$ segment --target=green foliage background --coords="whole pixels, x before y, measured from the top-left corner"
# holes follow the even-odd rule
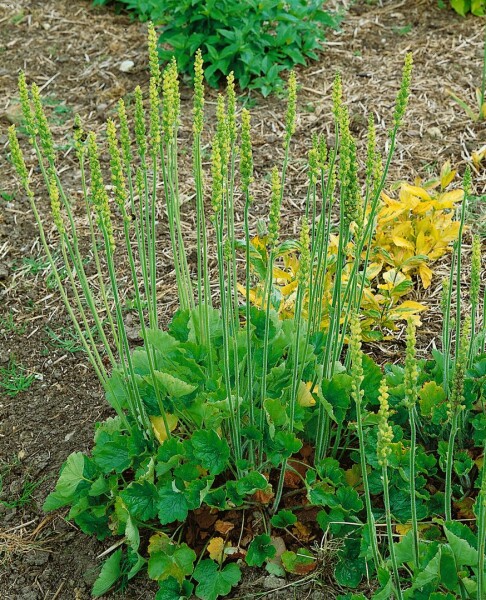
[[[205,67],[205,77],[211,86],[217,86],[221,78],[232,71],[241,88],[257,89],[265,96],[280,85],[280,73],[298,64],[304,65],[308,59],[317,59],[327,28],[337,28],[341,16],[323,10],[323,2],[319,0],[290,0],[286,2],[273,0],[117,0],[116,4],[130,11],[142,21],[151,20],[159,29],[160,59],[165,62],[175,56],[181,72],[192,74],[192,57],[198,48],[202,50]],[[94,0],[94,5],[108,5],[113,0]]]

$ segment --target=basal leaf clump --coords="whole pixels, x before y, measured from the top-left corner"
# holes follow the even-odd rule
[[[101,383],[114,415],[96,425],[93,450],[70,454],[44,507],[48,511],[69,507],[68,517],[84,532],[103,540],[115,536],[121,545],[106,560],[92,591],[96,597],[144,572],[159,585],[157,600],[196,597],[209,600],[228,595],[241,579],[241,566],[263,567],[271,574],[319,577],[323,552],[311,543],[328,535],[336,541],[332,561],[336,583],[353,590],[367,577],[377,582],[376,598],[482,597],[484,589],[484,441],[486,428],[484,330],[481,308],[481,252],[474,246],[471,316],[464,321],[461,308],[461,252],[465,210],[463,205],[451,272],[443,295],[444,322],[443,347],[429,361],[417,358],[414,322],[409,322],[405,365],[378,366],[362,351],[361,310],[372,256],[370,250],[389,164],[408,100],[412,61],[407,55],[390,134],[389,154],[380,158],[371,126],[363,188],[339,75],[334,84],[335,147],[314,136],[309,157],[309,185],[298,241],[280,243],[280,216],[297,117],[296,78],[290,76],[283,138],[284,162],[272,169],[268,235],[251,244],[251,211],[254,192],[250,112],[238,109],[231,75],[226,95],[219,95],[211,147],[210,175],[203,170],[204,88],[202,56],[196,54],[192,166],[194,179],[195,253],[190,252],[181,212],[178,140],[181,107],[176,61],[171,61],[161,74],[155,56],[154,29],[149,25],[150,81],[147,106],[141,88],[135,90],[133,115],[120,100],[116,119],[107,121],[106,144],[75,119],[75,150],[79,165],[94,272],[87,273],[72,200],[62,184],[55,148],[36,86],[28,88],[24,74],[18,79],[25,125],[44,180],[57,236],[47,239],[45,221],[14,128],[9,129],[11,158],[32,208],[46,256],[80,341]],[[169,233],[179,306],[165,330],[159,326],[159,218]],[[272,280],[281,248],[294,253],[295,303],[292,314],[282,320]],[[127,287],[133,296],[132,309],[143,343],[136,348],[130,343],[122,306]],[[263,281],[256,307],[249,302],[255,294],[251,265]],[[244,221],[241,230],[235,215],[239,190],[243,193]],[[339,211],[339,237],[333,242],[331,210]],[[62,278],[53,259],[52,243],[64,258]],[[246,280],[240,283],[239,254],[244,255]],[[466,506],[472,527],[456,521]],[[211,241],[215,242],[216,270],[210,270]],[[104,147],[109,154],[109,180],[102,160]],[[467,203],[471,178],[466,173],[464,189]],[[387,542],[378,532],[386,526]]]

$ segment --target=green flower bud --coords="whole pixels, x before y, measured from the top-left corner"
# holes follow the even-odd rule
[[[339,123],[341,120],[341,110],[343,105],[342,92],[342,85],[341,76],[339,72],[337,72],[334,80],[332,92],[332,111],[336,121]]]
[[[353,313],[350,320],[350,332],[349,349],[351,361],[351,376],[352,380],[351,387],[351,395],[356,404],[361,404],[364,394],[364,392],[361,387],[364,377],[362,361],[363,361],[363,357],[361,347],[361,328],[358,315]]]
[[[174,58],[165,69],[163,75],[163,96],[162,119],[162,127],[164,135],[164,141],[168,144],[174,139],[176,131],[179,125],[180,99],[177,66]]]
[[[227,118],[229,137],[231,147],[236,143],[237,132],[236,131],[236,99],[234,77],[234,73],[231,71],[227,78]]]
[[[280,224],[280,213],[282,193],[280,176],[277,167],[273,167],[271,177],[271,199],[268,232],[268,242],[271,249],[276,247],[278,240]]]
[[[25,122],[25,126],[28,133],[31,138],[34,138],[37,132],[32,112],[28,89],[25,76],[25,74],[22,70],[19,75],[18,81],[18,85],[20,101],[21,107]]]
[[[377,456],[379,464],[383,467],[387,465],[388,459],[391,452],[390,444],[393,442],[393,431],[389,421],[391,414],[390,408],[388,402],[388,389],[385,378],[383,376],[379,390],[379,401],[380,405],[378,413],[377,449]]]
[[[96,142],[96,135],[92,132],[88,134],[87,148],[91,174],[91,195],[92,201],[96,214],[99,227],[105,232],[110,249],[112,253],[115,248],[115,243],[111,218],[111,214],[109,206],[108,195],[105,188],[99,160],[99,154]]]
[[[15,125],[13,125],[8,128],[9,145],[10,146],[11,160],[24,188],[27,189],[29,181],[28,172],[25,163],[24,157],[18,141]]]
[[[310,270],[310,252],[309,243],[310,245],[309,226],[307,221],[304,216],[302,219],[300,237],[300,246],[301,250],[299,268],[297,275],[298,283],[300,288],[306,289],[308,285]]]
[[[157,90],[160,90],[161,76],[159,62],[158,52],[157,45],[157,34],[153,23],[150,20],[148,23],[148,51],[149,55],[150,77],[154,80]]]
[[[160,102],[156,80],[151,77],[149,86],[150,108],[150,146],[152,158],[155,159],[158,155],[161,140],[160,129]]]
[[[222,164],[219,141],[215,137],[212,144],[211,166],[212,178],[212,205],[215,215],[221,212],[223,195],[223,183]]]
[[[125,202],[127,197],[127,193],[121,158],[116,132],[116,127],[114,121],[110,119],[107,123],[107,134],[110,159],[111,175],[111,179],[115,194],[115,201],[124,214],[125,210]]]
[[[223,96],[220,93],[218,96],[216,113],[217,121],[217,139],[219,146],[220,155],[223,171],[223,178],[226,174],[228,169],[228,162],[231,149],[230,134],[228,124],[228,119],[225,106],[225,101]]]
[[[51,209],[54,223],[60,235],[63,235],[65,231],[64,225],[61,213],[60,195],[58,186],[56,178],[54,174],[52,174],[49,180],[49,193],[51,205]]]
[[[121,146],[124,160],[126,168],[129,169],[132,161],[132,157],[130,135],[127,115],[124,101],[121,98],[118,103],[118,115],[120,123],[120,132]]]
[[[413,64],[413,57],[411,52],[406,54],[402,75],[401,86],[397,96],[393,120],[395,129],[399,127],[405,114],[410,93],[411,79]]]
[[[45,156],[51,167],[54,163],[55,159],[55,153],[53,139],[45,113],[41,101],[39,89],[35,83],[33,83],[31,89],[36,123],[36,127]]]
[[[74,131],[73,135],[74,139],[74,143],[78,159],[81,163],[81,161],[84,155],[85,150],[84,139],[84,132],[80,116],[76,113],[74,121]]]
[[[295,72],[291,70],[287,85],[288,92],[287,109],[285,125],[286,125],[285,146],[289,143],[292,136],[295,132],[296,128],[296,112],[297,90],[297,82]]]
[[[311,185],[316,185],[319,178],[319,171],[320,167],[319,154],[318,150],[315,148],[310,148],[308,155],[308,173],[309,181]]]

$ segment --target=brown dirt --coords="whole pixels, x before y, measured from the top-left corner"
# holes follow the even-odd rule
[[[85,536],[65,521],[63,512],[45,518],[40,507],[53,486],[61,465],[71,451],[90,451],[94,424],[111,413],[84,355],[57,347],[48,336],[46,326],[63,336],[69,324],[55,291],[46,287],[46,273],[32,213],[7,160],[6,126],[19,120],[16,86],[18,71],[24,68],[29,81],[36,81],[49,101],[56,140],[66,148],[61,154],[69,189],[74,193],[79,187],[69,149],[74,114],[79,112],[87,127],[100,132],[116,101],[138,84],[147,89],[145,26],[105,8],[95,10],[88,1],[38,0],[0,1],[0,245],[0,367],[7,367],[11,358],[36,377],[29,389],[12,398],[4,394],[0,399],[0,471],[3,476],[2,500],[18,499],[26,482],[41,482],[26,505],[11,509],[0,504],[0,597],[6,600],[86,599],[99,564],[97,557],[107,546]],[[288,235],[295,234],[304,199],[305,167],[304,158],[313,132],[322,132],[331,137],[330,88],[335,70],[341,71],[355,131],[362,145],[369,110],[379,118],[379,141],[384,142],[404,55],[409,49],[414,52],[415,70],[410,106],[389,179],[409,179],[438,171],[447,159],[462,172],[471,153],[486,142],[485,125],[472,123],[445,93],[448,88],[472,102],[473,90],[480,82],[484,22],[476,18],[462,19],[448,11],[438,9],[436,0],[391,0],[379,6],[360,1],[353,5],[340,33],[331,34],[321,61],[297,72],[301,84],[300,111],[283,217]],[[271,165],[281,159],[283,104],[279,98],[259,99],[253,109],[256,177],[254,220],[267,214],[268,180],[264,179]],[[163,255],[160,267],[164,277],[159,289],[162,321],[174,311],[176,298],[169,260]],[[334,598],[334,591],[291,588],[281,598]],[[136,579],[124,598],[151,598],[156,585]],[[436,311],[424,321],[423,350],[438,331]],[[260,574],[257,581],[249,581],[237,593],[244,599],[263,589]],[[42,214],[47,200],[34,168],[33,178]],[[475,176],[475,194],[486,194],[485,171]],[[190,89],[183,88],[183,114],[190,115]],[[119,64],[132,59],[135,68],[129,73],[120,72]],[[182,191],[190,194],[190,164],[182,171],[187,184]],[[186,121],[180,137],[189,142],[190,132]],[[395,359],[400,346],[384,348]],[[209,110],[214,110],[215,91],[210,94]],[[27,261],[33,257],[38,263],[35,268]],[[429,297],[438,299],[439,287]]]

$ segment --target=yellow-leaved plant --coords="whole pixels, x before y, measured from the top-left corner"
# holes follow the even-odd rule
[[[390,195],[382,191],[375,232],[370,247],[370,261],[367,267],[360,305],[362,336],[364,341],[377,341],[391,338],[398,322],[411,318],[416,325],[420,325],[420,315],[427,307],[422,303],[406,298],[419,286],[426,290],[431,284],[433,275],[432,265],[451,249],[451,243],[458,237],[459,221],[455,219],[456,208],[463,198],[463,189],[449,189],[457,173],[447,161],[443,166],[439,177],[425,182],[417,178],[412,185],[403,181],[391,186]],[[298,288],[298,274],[300,266],[299,245],[295,240],[285,240],[274,252],[273,271],[273,302],[277,305],[280,318],[293,318]],[[331,234],[327,250],[328,267],[321,295],[322,308],[321,319],[321,329],[328,330],[334,288],[335,268],[339,245],[339,236]],[[267,235],[253,237],[252,244],[252,266],[258,281],[256,286],[250,291],[250,301],[257,306],[263,306],[263,288],[268,264]],[[348,242],[345,249],[348,259],[341,273],[343,283],[341,293],[346,303],[346,285],[351,277],[356,247],[354,242]],[[304,301],[303,312],[307,315],[308,303]],[[393,197],[397,190],[398,198]]]

